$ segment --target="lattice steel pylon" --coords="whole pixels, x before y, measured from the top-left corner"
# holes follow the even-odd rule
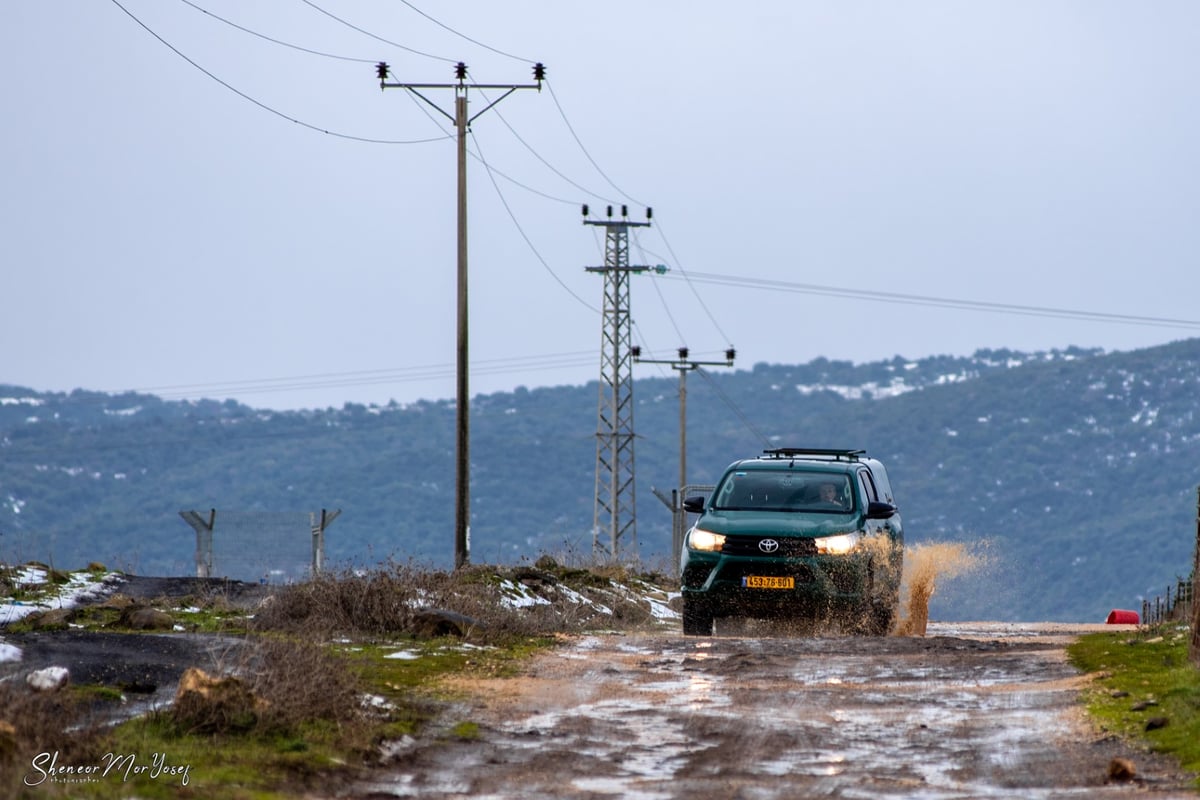
[[[614,559],[619,556],[622,543],[626,541],[636,555],[636,524],[632,358],[629,277],[651,267],[629,265],[628,232],[630,227],[648,227],[650,222],[635,222],[628,220],[625,206],[620,219],[612,220],[612,207],[608,207],[608,220],[589,220],[584,206],[584,223],[605,228],[605,263],[603,267],[586,267],[586,271],[604,274],[604,297],[597,432],[593,550],[595,554],[605,553]]]

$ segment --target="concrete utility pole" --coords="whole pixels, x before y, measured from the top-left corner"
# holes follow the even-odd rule
[[[588,220],[589,208],[585,205],[583,211],[585,225],[594,225],[605,229],[605,264],[601,267],[585,267],[586,271],[604,275],[604,298],[597,436],[593,548],[594,553],[606,552],[612,559],[618,556],[621,539],[626,538],[636,553],[636,534],[634,464],[634,444],[631,360],[631,329],[629,275],[654,269],[648,266],[633,266],[628,263],[628,228],[633,227],[649,227],[652,210],[647,208],[647,222],[628,221],[627,206],[621,206],[621,219],[613,220],[613,206],[607,206],[607,220]],[[602,545],[602,534],[607,536],[607,546]]]
[[[540,62],[532,66],[535,84],[467,84],[467,66],[461,61],[455,65],[456,82],[445,84],[388,83],[389,66],[384,62],[379,62],[376,67],[381,89],[394,88],[406,89],[455,123],[457,139],[457,313],[456,488],[454,557],[456,570],[469,563],[470,540],[469,535],[470,506],[469,493],[469,441],[468,316],[466,135],[473,121],[518,89],[540,89],[545,76],[545,67]],[[468,116],[468,88],[506,90],[474,116]],[[455,112],[452,116],[422,94],[419,89],[448,89],[455,91]]]
[[[687,398],[686,377],[688,372],[703,366],[733,366],[736,352],[732,346],[725,351],[725,360],[720,362],[708,361],[692,361],[688,359],[689,350],[686,346],[678,348],[678,358],[674,360],[641,359],[640,347],[634,346],[632,350],[633,363],[666,364],[678,371],[680,380],[679,391],[680,415],[679,420],[680,432],[679,489],[687,485],[686,474],[687,453],[686,422],[686,402]]]

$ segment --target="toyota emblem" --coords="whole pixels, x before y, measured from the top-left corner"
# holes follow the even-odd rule
[[[777,540],[771,538],[761,539],[758,545],[759,549],[763,552],[768,554],[773,553],[779,549],[780,545]]]

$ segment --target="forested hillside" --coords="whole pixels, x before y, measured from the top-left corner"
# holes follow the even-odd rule
[[[969,358],[938,357],[857,365],[820,359],[800,366],[758,364],[751,370],[693,373],[688,382],[689,481],[711,483],[729,462],[773,446],[862,447],[887,462],[910,543],[951,540],[970,543],[988,556],[988,567],[939,591],[932,612],[938,618],[1101,620],[1111,607],[1140,608],[1140,596],[1159,593],[1191,568],[1200,459],[1200,339],[1120,354],[1073,350],[1034,354],[984,350]],[[290,412],[261,411],[232,402],[168,402],[149,395],[64,394],[0,385],[0,560],[35,558],[71,568],[95,560],[144,575],[191,573],[196,538],[178,511],[217,509],[216,550],[231,574],[239,569],[236,554],[263,551],[303,564],[311,541],[304,512],[342,509],[326,538],[332,564],[367,565],[389,559],[449,567],[453,554],[454,406],[450,401]],[[515,563],[546,553],[582,557],[591,553],[598,386],[594,384],[483,395],[472,401],[472,560]],[[678,378],[669,372],[635,382],[638,558],[667,566],[671,518],[650,488],[672,489],[678,474]]]

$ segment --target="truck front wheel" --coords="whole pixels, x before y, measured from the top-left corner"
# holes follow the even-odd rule
[[[714,620],[712,614],[705,609],[696,601],[683,597],[682,619],[683,633],[689,636],[712,636]]]

